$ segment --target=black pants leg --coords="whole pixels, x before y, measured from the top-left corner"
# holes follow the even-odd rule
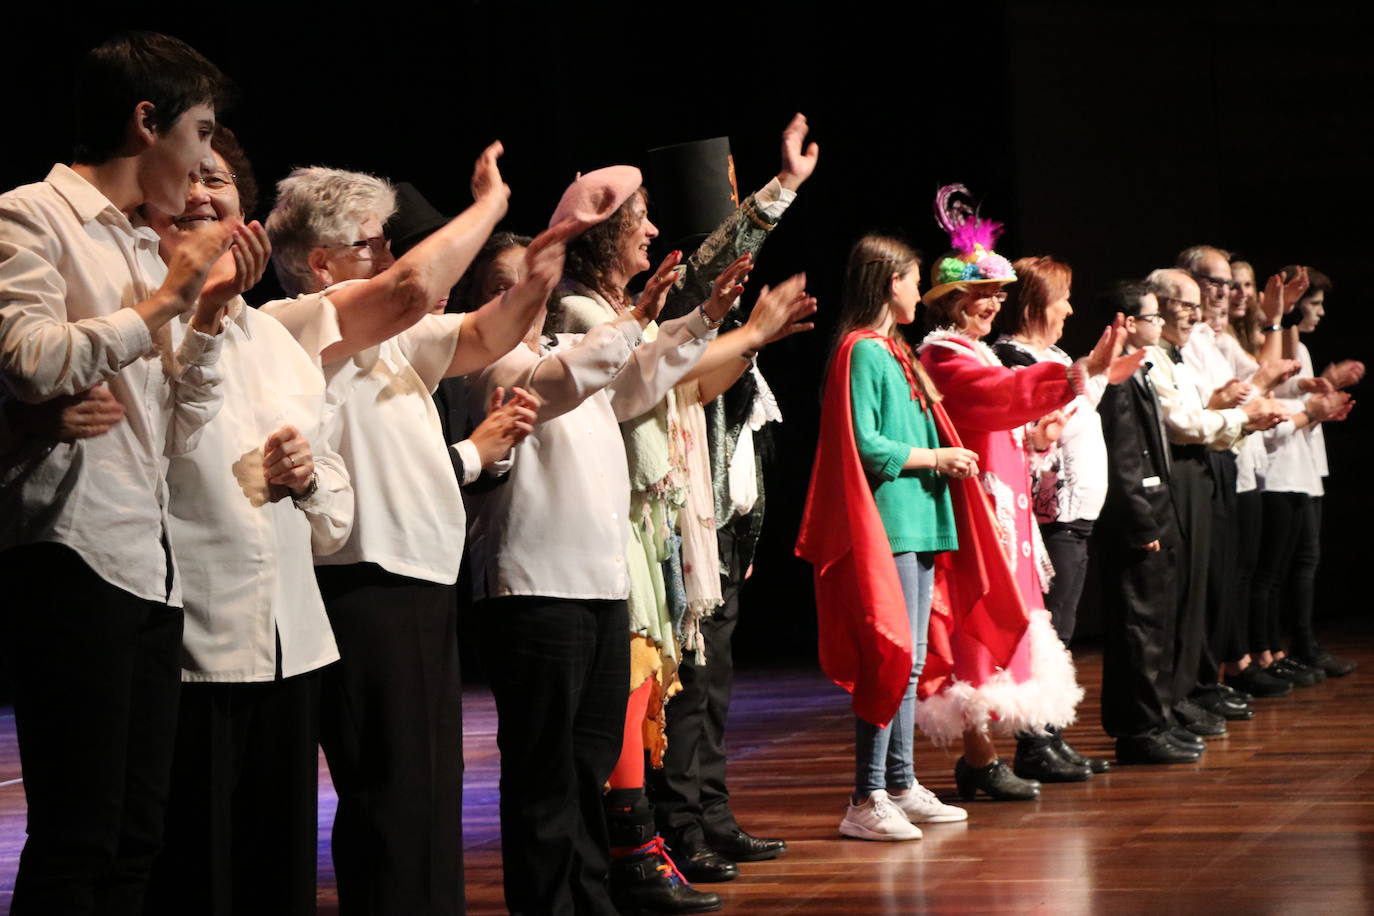
[[[1061,641],[1067,646],[1071,642],[1076,622],[1076,614],[1087,574],[1089,543],[1093,529],[1093,520],[1047,523],[1040,526],[1041,535],[1055,571],[1049,591],[1045,595],[1045,605],[1051,616],[1054,628]]]
[[[1236,601],[1235,589],[1237,558],[1234,530],[1236,511],[1236,458],[1232,452],[1209,451],[1207,455],[1213,479],[1211,537],[1207,589],[1207,652],[1203,655],[1199,672],[1199,684],[1214,684],[1219,680],[1221,662],[1237,662],[1243,653],[1234,653],[1235,618],[1239,607]]]
[[[316,573],[342,659],[323,675],[321,739],[339,801],[331,839],[342,916],[401,913],[446,916],[464,911],[461,832],[462,798],[461,682],[458,669],[456,589],[391,574],[370,563],[316,569]]]
[[[168,812],[166,848],[154,869],[146,913],[150,916],[178,916],[192,912],[209,916],[256,916],[267,912],[281,916],[307,916],[316,910],[317,782],[320,693],[323,671],[315,671],[277,681],[258,683],[191,683],[183,686]]]
[[[1313,619],[1314,615],[1316,574],[1320,561],[1320,535],[1321,499],[1303,495],[1296,516],[1296,542],[1288,577],[1281,592],[1284,606],[1289,609],[1292,637],[1289,649],[1300,658],[1311,658],[1316,654],[1317,646]]]
[[[505,898],[512,914],[615,914],[606,885],[610,849],[601,794],[621,751],[629,681],[629,621],[626,601],[576,601],[537,597],[506,597],[478,602],[473,611],[481,617],[485,658],[498,713],[498,743],[501,753],[500,809]]]
[[[1178,621],[1175,632],[1175,671],[1172,695],[1176,702],[1190,695],[1198,685],[1200,667],[1206,647],[1206,616],[1208,565],[1210,556],[1213,481],[1203,460],[1191,457],[1176,457],[1173,466],[1172,482],[1175,504],[1184,538],[1178,565],[1181,588]]]
[[[131,595],[100,578],[74,551],[58,544],[35,544],[0,553],[0,579],[12,590],[6,601],[1,638],[13,680],[16,726],[28,808],[27,840],[20,859],[11,912],[17,916],[90,913],[141,914],[151,866],[161,848],[169,772],[176,727],[182,610]]]
[[[1259,556],[1253,583],[1253,600],[1259,608],[1256,616],[1263,619],[1255,639],[1263,643],[1263,650],[1280,651],[1283,647],[1280,629],[1281,604],[1283,596],[1283,584],[1287,581],[1302,528],[1301,513],[1304,494],[1285,492],[1265,491],[1262,495],[1263,524]]]
[[[734,524],[746,521],[738,520],[717,530],[723,556],[729,557],[728,575],[722,574],[723,605],[702,621],[701,631],[705,648],[705,663],[699,665],[696,652],[685,653],[679,671],[684,689],[666,705],[666,732],[668,744],[663,769],[650,773],[650,787],[659,829],[671,842],[685,838],[702,839],[702,832],[720,834],[739,829],[730,807],[726,773],[725,733],[733,685],[732,637],[738,622],[740,593],[746,570],[740,561]]]
[[[1233,654],[1239,657],[1247,653],[1257,653],[1264,650],[1256,647],[1257,637],[1262,631],[1264,624],[1254,597],[1254,577],[1258,562],[1263,522],[1262,497],[1260,490],[1238,494],[1233,527],[1237,559],[1235,587],[1236,615],[1236,629],[1233,641]]]
[[[1137,736],[1168,725],[1173,701],[1174,659],[1179,577],[1177,544],[1165,543],[1158,552],[1112,544],[1104,552],[1102,723],[1106,732],[1114,737]]]

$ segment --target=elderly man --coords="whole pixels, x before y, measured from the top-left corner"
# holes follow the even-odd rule
[[[262,310],[282,322],[324,371],[328,398],[337,411],[331,443],[346,461],[356,492],[354,531],[339,551],[317,559],[316,572],[342,660],[325,676],[321,738],[339,799],[332,842],[342,913],[449,914],[463,910],[461,826],[461,703],[454,592],[466,525],[463,504],[431,394],[442,378],[479,371],[518,344],[562,272],[563,244],[574,226],[554,227],[532,243],[526,255],[527,276],[501,298],[468,315],[433,314],[506,210],[509,192],[496,168],[501,146],[493,143],[479,158],[472,180],[475,204],[396,260],[381,230],[396,205],[391,185],[370,175],[323,168],[298,169],[279,184],[277,201],[267,223],[278,278],[296,298],[267,303]]]
[[[1184,361],[1183,353],[1201,317],[1200,285],[1184,270],[1165,269],[1152,272],[1145,282],[1158,301],[1164,321],[1159,346],[1151,348],[1149,378],[1159,396],[1172,453],[1175,508],[1188,546],[1179,565],[1183,587],[1176,636],[1177,652],[1173,696],[1174,710],[1187,728],[1201,735],[1219,736],[1227,733],[1223,715],[1206,710],[1188,697],[1200,695],[1198,677],[1207,643],[1206,625],[1207,583],[1213,524],[1213,503],[1216,487],[1229,485],[1225,478],[1218,480],[1209,452],[1232,449],[1248,431],[1269,428],[1281,421],[1283,414],[1272,401],[1257,398],[1237,407],[1212,400],[1213,388]],[[1230,717],[1249,718],[1248,707],[1228,694],[1218,694],[1207,702],[1223,708]]]

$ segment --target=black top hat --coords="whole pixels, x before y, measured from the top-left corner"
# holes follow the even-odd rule
[[[649,190],[654,221],[660,229],[660,239],[672,244],[665,250],[680,249],[689,254],[711,232],[738,207],[729,137],[719,137],[650,149],[646,157],[646,185]]]
[[[412,184],[405,182],[395,186],[397,207],[396,211],[388,221],[384,231],[390,240],[392,254],[398,258],[429,235],[449,222],[450,218],[437,211]]]

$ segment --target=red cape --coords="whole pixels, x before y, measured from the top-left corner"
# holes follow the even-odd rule
[[[826,381],[817,453],[795,553],[814,565],[821,668],[829,678],[852,693],[854,713],[866,721],[885,726],[897,714],[912,668],[912,634],[891,548],[855,444],[849,384],[852,348],[860,338],[884,339],[871,330],[850,332],[837,350]],[[983,644],[998,666],[1007,666],[1025,631],[1029,618],[1002,550],[988,498],[975,478],[949,480],[960,549],[938,555],[927,658],[918,690],[922,699],[940,690],[955,671],[954,638]],[[930,406],[941,440],[951,447],[961,443],[945,410],[935,401]]]

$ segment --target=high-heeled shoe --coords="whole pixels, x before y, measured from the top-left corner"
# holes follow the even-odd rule
[[[1008,766],[999,759],[995,759],[985,767],[974,768],[961,756],[955,766],[955,782],[960,796],[966,801],[973,801],[979,789],[995,800],[1033,800],[1039,798],[1040,786],[1039,781],[1022,779],[1014,774]]]

